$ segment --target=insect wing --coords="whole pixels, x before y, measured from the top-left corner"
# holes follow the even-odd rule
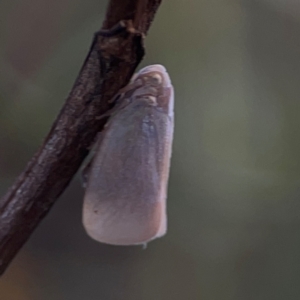
[[[160,95],[160,101],[165,101],[170,109],[166,112],[161,110],[145,101],[134,100],[117,111],[108,122],[101,138],[101,142],[98,146],[90,171],[84,200],[83,217],[83,222],[86,230],[91,237],[100,242],[117,245],[124,245],[143,244],[166,233],[167,225],[166,206],[167,186],[173,134],[173,87],[167,87],[165,95]]]

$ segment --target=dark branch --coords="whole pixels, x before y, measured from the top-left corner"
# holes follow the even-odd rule
[[[103,128],[105,121],[99,117],[109,110],[109,101],[121,88],[127,84],[144,55],[143,38],[147,32],[161,0],[111,0],[109,3],[106,18],[100,31],[95,36],[89,52],[77,79],[59,115],[53,125],[43,144],[28,164],[26,168],[0,202],[0,275],[4,272],[10,262],[22,246],[26,242],[30,235],[68,185],[84,159],[87,155],[97,133]]]

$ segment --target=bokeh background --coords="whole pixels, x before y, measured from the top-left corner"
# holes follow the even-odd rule
[[[81,221],[83,191],[78,175],[20,252],[0,281],[0,300],[153,300],[209,300],[214,299],[231,300],[300,299],[300,103],[300,2],[295,0],[171,0],[164,0],[146,40],[147,55],[141,66],[158,62],[166,66],[174,84],[176,99],[176,125],[168,201],[169,232],[165,237],[150,243],[145,251],[140,247],[114,247],[95,242],[85,234]],[[94,33],[100,28],[105,13],[106,1],[92,0],[13,0],[0,2],[0,194],[3,194],[23,168],[42,142],[70,90],[88,50]]]

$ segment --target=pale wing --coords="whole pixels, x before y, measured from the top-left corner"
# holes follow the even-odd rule
[[[86,230],[94,239],[106,243],[123,245],[136,244],[141,244],[164,234],[166,230],[166,195],[173,130],[173,120],[167,115],[158,111],[153,107],[131,104],[113,117],[113,122],[109,122],[103,139],[96,153],[91,170],[84,200],[83,220]]]

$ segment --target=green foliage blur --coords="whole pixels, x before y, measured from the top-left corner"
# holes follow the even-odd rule
[[[203,300],[266,300],[289,300],[300,299],[300,103],[300,3],[290,0],[224,0],[168,0],[164,0],[146,40],[147,54],[141,66],[159,63],[167,68],[175,88],[175,134],[168,199],[168,234],[161,239],[151,242],[145,251],[140,247],[114,247],[95,242],[85,234],[81,221],[83,191],[78,175],[18,255],[0,281],[0,300],[7,300]],[[100,28],[105,13],[106,1],[86,0],[14,0],[0,2],[0,190],[3,195],[42,142],[71,88],[89,48],[94,32]]]

